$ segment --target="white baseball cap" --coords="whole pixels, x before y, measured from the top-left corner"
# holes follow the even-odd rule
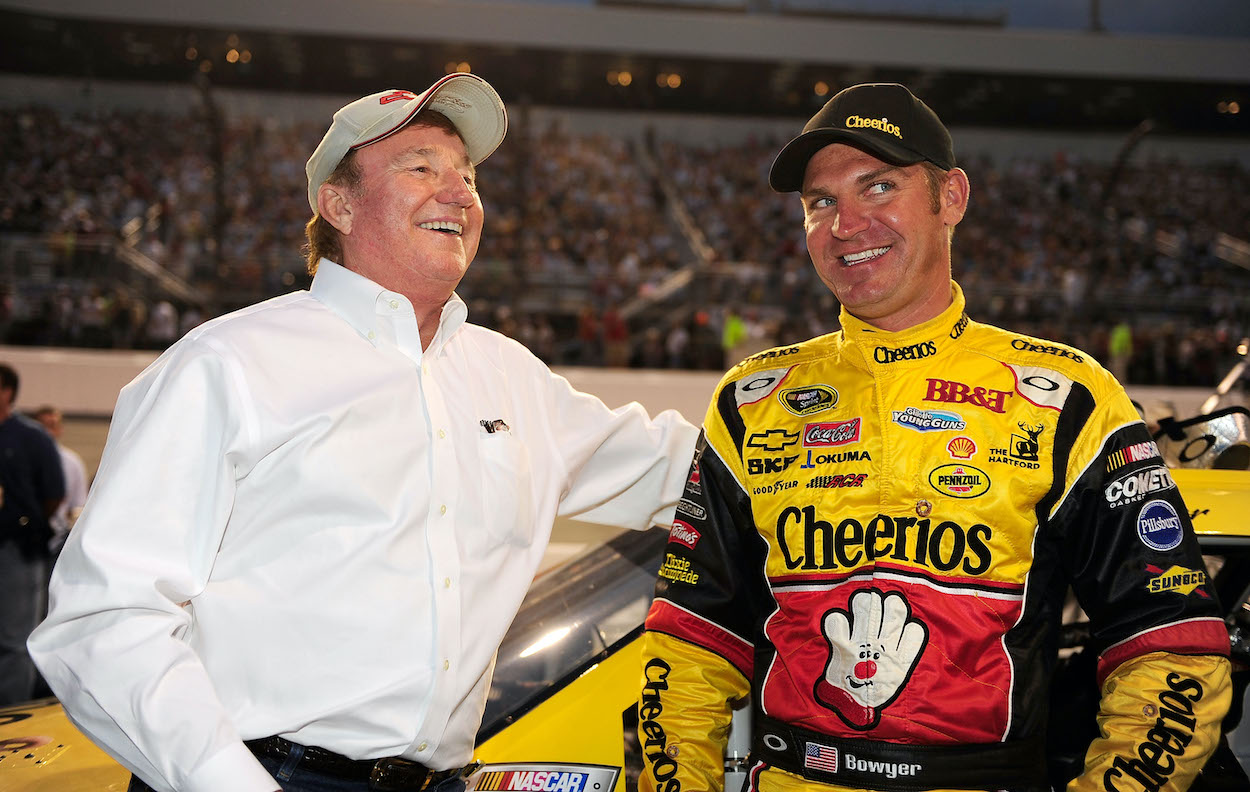
[[[338,110],[329,129],[306,164],[309,203],[315,213],[317,209],[317,191],[349,152],[377,142],[402,129],[418,112],[427,107],[444,115],[454,124],[464,142],[468,156],[475,166],[486,159],[502,143],[507,127],[506,109],[496,91],[483,78],[467,73],[454,73],[442,77],[423,93],[392,89],[373,94],[354,101]]]

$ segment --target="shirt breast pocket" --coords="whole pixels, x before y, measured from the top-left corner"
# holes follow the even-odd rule
[[[530,546],[533,536],[533,501],[531,464],[528,448],[508,430],[479,434],[478,446],[482,477],[482,511],[486,525],[486,531],[493,541],[521,547]]]

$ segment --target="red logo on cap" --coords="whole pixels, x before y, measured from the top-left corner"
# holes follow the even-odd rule
[[[397,90],[383,96],[378,99],[380,105],[385,105],[396,101],[407,100],[411,100],[415,98],[414,94],[407,91]]]

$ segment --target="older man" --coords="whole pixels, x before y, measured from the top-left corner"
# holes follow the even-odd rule
[[[484,219],[474,169],[503,139],[507,116],[496,92],[477,76],[455,73],[419,94],[392,89],[342,107],[308,164],[312,287],[204,323],[172,347],[122,392],[92,495],[61,556],[54,580],[52,613],[30,641],[30,649],[73,721],[137,775],[131,787],[186,792],[460,788],[491,680],[496,650],[537,569],[557,513],[640,529],[670,520],[697,433],[674,412],[651,420],[637,404],[610,411],[596,398],[576,391],[516,342],[466,322],[466,306],[454,291],[476,253]]]
[[[1122,387],[1083,351],[973,322],[951,274],[952,234],[969,204],[969,178],[956,164],[950,135],[935,113],[900,84],[867,84],[842,90],[780,151],[769,176],[775,190],[801,194],[808,248],[817,273],[841,304],[841,331],[750,357],[726,374],[710,406],[647,622],[639,731],[647,764],[642,789],[721,789],[725,738],[732,703],[751,695],[754,725],[748,788],[774,790],[853,788],[906,792],[934,789],[1049,790],[1044,761],[1047,698],[1063,596],[1070,582],[1091,618],[1102,695],[1098,737],[1072,790],[1186,789],[1213,750],[1230,697],[1228,642],[1183,501]]]

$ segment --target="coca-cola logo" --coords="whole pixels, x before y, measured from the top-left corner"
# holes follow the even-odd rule
[[[701,537],[699,531],[689,524],[680,520],[675,520],[670,531],[670,542],[677,542],[691,549],[695,548]]]
[[[803,445],[810,447],[825,447],[846,445],[860,440],[861,418],[858,417],[844,421],[815,423],[807,424],[804,433]]]

